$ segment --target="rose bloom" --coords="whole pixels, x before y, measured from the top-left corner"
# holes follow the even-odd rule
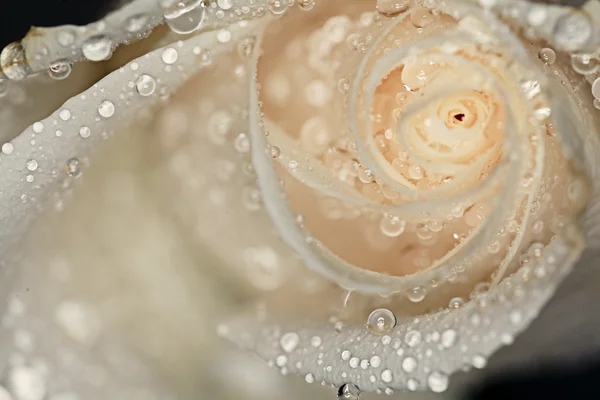
[[[581,9],[533,4],[522,1],[286,0],[151,1],[133,0],[90,26],[37,28],[2,51],[0,188],[3,294],[0,399],[28,400],[242,398],[246,399],[369,398],[374,393],[425,398],[441,392],[450,397],[499,370],[551,361],[577,360],[597,349],[598,315],[594,306],[600,276],[594,270],[598,244],[598,111],[600,100],[598,11],[590,3]]]

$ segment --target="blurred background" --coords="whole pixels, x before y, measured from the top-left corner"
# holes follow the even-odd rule
[[[563,398],[585,399],[600,398],[600,358],[597,351],[600,340],[600,328],[596,322],[581,326],[571,323],[566,323],[567,329],[561,337],[564,342],[562,348],[555,348],[551,340],[543,351],[550,355],[555,354],[559,357],[535,358],[521,367],[495,368],[492,373],[479,373],[480,379],[470,379],[469,389],[458,396],[465,399],[504,399]],[[23,37],[31,26],[53,26],[65,24],[85,24],[96,20],[118,4],[120,0],[13,0],[3,2],[0,11],[3,20],[0,26],[0,43],[2,47],[11,42]],[[533,344],[539,339],[534,336],[542,333],[547,329],[565,330],[561,312],[556,313],[556,307],[554,314],[546,312],[541,316],[546,318],[545,328],[526,333],[524,338],[517,339],[517,343],[526,352],[528,342]],[[574,293],[580,290],[590,290],[590,287],[580,287],[582,276],[578,280],[567,282],[566,288],[561,289],[562,298],[580,298]],[[249,371],[235,371],[235,366],[228,365],[235,379],[250,382],[255,381],[253,374],[264,374],[263,370],[258,367]],[[598,303],[590,303],[588,297],[584,296],[574,303],[578,309],[569,309],[568,313],[590,313],[589,309],[596,309]],[[561,357],[568,352],[570,344],[577,348],[585,356],[579,356],[564,362]],[[301,379],[291,377],[277,378],[294,381],[287,388],[297,388],[305,384]],[[281,393],[282,398],[287,398],[285,391]],[[277,375],[276,371],[270,369],[269,373]],[[331,399],[336,396],[331,389]],[[206,393],[197,398],[206,398]],[[204,373],[199,367],[198,374]],[[589,347],[589,351],[585,351],[585,346]],[[583,353],[580,346],[584,346]],[[491,359],[492,368],[494,363]]]

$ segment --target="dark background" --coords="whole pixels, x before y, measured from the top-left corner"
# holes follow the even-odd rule
[[[536,371],[521,371],[491,378],[471,390],[465,398],[471,400],[483,399],[489,400],[546,399],[566,399],[571,400],[600,399],[600,362],[595,361],[590,363],[567,367],[559,365],[543,365]],[[119,0],[0,0],[0,48],[13,41],[21,39],[27,32],[31,26],[55,26],[65,24],[83,25],[96,20],[115,7]],[[590,360],[600,360],[600,355],[590,355]]]

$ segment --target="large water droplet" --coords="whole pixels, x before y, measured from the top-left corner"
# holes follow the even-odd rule
[[[556,60],[556,55],[554,51],[552,49],[548,48],[544,48],[540,50],[538,55],[541,60],[547,65],[553,65]]]
[[[58,61],[51,64],[48,71],[48,75],[53,79],[58,80],[62,80],[66,78],[71,74],[72,68],[70,64],[66,62],[62,61]]]
[[[113,49],[113,42],[108,36],[100,34],[101,35],[95,35],[88,38],[84,41],[82,48],[83,55],[90,61],[102,61],[107,59],[111,56]]]
[[[287,0],[269,0],[269,9],[273,15],[280,15],[286,12],[286,11],[288,7]]]
[[[598,60],[592,55],[588,54],[571,54],[571,65],[574,71],[582,75],[586,75],[594,73],[598,70],[599,66]]]
[[[11,80],[23,80],[28,74],[28,66],[24,49],[20,42],[15,42],[5,46],[0,55],[0,67],[7,78]]]
[[[381,218],[379,226],[381,231],[385,236],[392,237],[397,237],[401,235],[405,230],[406,222],[395,216],[391,215],[388,215]]]
[[[367,320],[367,329],[372,333],[378,335],[384,335],[390,332],[396,325],[396,317],[390,310],[386,309],[377,309],[372,312],[369,316]]]
[[[555,42],[562,50],[573,51],[581,48],[586,45],[592,36],[593,30],[592,23],[589,17],[581,11],[573,11],[561,16],[557,21],[553,33],[553,38]]]
[[[179,1],[173,6],[166,9],[164,14],[165,20],[170,29],[176,33],[181,34],[189,34],[201,28],[206,16],[205,0],[185,0],[183,1]]]
[[[298,334],[294,332],[288,332],[281,336],[280,343],[282,349],[286,352],[289,353],[293,351],[297,346],[299,342],[300,339]]]
[[[357,385],[351,384],[344,384],[338,389],[338,393],[337,394],[338,400],[359,400],[360,394],[360,390]]]
[[[141,96],[145,97],[153,94],[156,88],[156,82],[152,76],[144,74],[139,76],[135,83],[136,92]]]
[[[410,356],[405,358],[402,362],[402,369],[407,373],[411,373],[415,371],[418,365],[417,361],[414,357],[410,357]]]
[[[169,65],[173,64],[177,61],[178,57],[178,52],[173,48],[168,48],[163,51],[161,57],[164,63]]]
[[[440,393],[446,390],[448,386],[449,380],[447,375],[443,373],[438,371],[433,371],[435,372],[430,373],[427,379],[427,383],[429,387],[433,392]]]
[[[115,111],[115,107],[113,103],[108,100],[104,100],[106,101],[101,102],[99,106],[98,107],[98,112],[101,116],[105,118],[109,118],[113,116]]]

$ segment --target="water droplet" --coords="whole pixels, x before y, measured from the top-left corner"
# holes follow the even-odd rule
[[[402,369],[407,373],[411,373],[415,371],[417,367],[418,364],[416,359],[412,357],[406,357],[402,362]]]
[[[474,367],[478,369],[482,369],[487,365],[487,361],[486,357],[480,354],[475,354],[472,359],[472,363]]]
[[[553,31],[553,40],[560,49],[568,51],[573,51],[581,48],[586,45],[592,36],[593,30],[592,23],[589,17],[581,11],[570,11],[559,18],[557,21]]]
[[[26,167],[29,171],[33,171],[37,170],[38,166],[38,162],[36,160],[32,159],[31,159],[26,162]]]
[[[67,161],[65,168],[65,171],[69,176],[77,178],[81,175],[81,162],[76,158],[72,158]]]
[[[79,131],[80,136],[83,138],[88,138],[91,134],[91,130],[90,128],[86,126],[82,126]]]
[[[66,62],[62,61],[58,61],[51,64],[48,70],[48,75],[53,79],[58,80],[62,80],[67,78],[71,74],[72,68],[70,64]]]
[[[163,51],[161,57],[164,63],[169,65],[173,64],[177,61],[178,57],[178,53],[176,49],[169,47]]]
[[[415,347],[422,343],[422,337],[420,332],[413,330],[409,330],[405,335],[404,340],[409,347]]]
[[[59,118],[64,121],[68,121],[71,117],[71,113],[68,109],[64,109],[59,112]]]
[[[380,220],[379,227],[381,231],[385,236],[392,237],[397,237],[401,235],[405,230],[406,222],[393,215],[387,215]]]
[[[180,34],[189,34],[201,28],[206,16],[206,11],[205,0],[179,0],[174,7],[168,7],[164,13],[165,20],[170,29],[174,32]]]
[[[271,146],[270,151],[271,156],[274,158],[278,158],[280,156],[281,152],[280,148],[276,146]]]
[[[596,99],[600,98],[600,78],[598,78],[592,83],[591,90],[592,94]]]
[[[409,8],[410,2],[407,0],[378,0],[376,6],[377,12],[386,17],[392,17],[404,12]]]
[[[322,340],[319,336],[315,336],[311,338],[311,345],[316,348],[320,346],[322,342]]]
[[[448,386],[449,380],[447,375],[443,373],[438,371],[433,371],[435,372],[430,373],[427,379],[427,383],[429,387],[433,392],[438,393],[444,392]]]
[[[242,39],[241,39],[238,44],[238,53],[242,59],[247,59],[251,57],[254,51],[254,47],[257,40],[253,37],[247,37]]]
[[[343,94],[347,93],[349,91],[350,87],[350,83],[348,79],[343,78],[338,81],[337,87],[339,92]]]
[[[41,122],[36,122],[32,125],[32,129],[35,133],[39,133],[43,132],[44,128],[44,124]]]
[[[233,4],[233,1],[231,0],[218,0],[217,3],[217,4],[220,8],[224,10],[228,10],[232,8]]]
[[[146,97],[151,95],[155,92],[156,86],[156,82],[152,76],[144,74],[139,76],[135,83],[135,88],[137,93],[141,96]]]
[[[288,5],[286,0],[269,0],[269,9],[272,14],[277,15],[281,15],[287,11]]]
[[[221,43],[228,43],[231,39],[232,35],[230,31],[227,29],[220,29],[217,33],[217,41]]]
[[[82,46],[82,50],[83,54],[88,60],[93,61],[102,61],[107,59],[111,56],[113,49],[113,44],[111,39],[107,36],[101,34],[99,35],[95,35],[90,37],[85,40]]]
[[[547,65],[553,65],[556,60],[556,55],[554,51],[552,49],[548,48],[544,48],[539,51],[538,55],[541,60]]]
[[[298,4],[297,2],[299,8],[304,11],[310,11],[314,8],[315,4],[315,0],[298,0]]]
[[[459,297],[455,297],[449,301],[449,308],[452,309],[457,309],[461,307],[465,303],[464,299],[463,299]]]
[[[315,379],[313,375],[310,373],[305,376],[305,381],[308,383],[314,383],[314,379]]]
[[[372,333],[378,335],[384,335],[390,332],[396,325],[396,317],[390,310],[386,309],[377,309],[372,312],[369,316],[367,320],[367,329]]]
[[[595,73],[599,68],[599,64],[597,59],[593,55],[587,54],[571,54],[571,65],[574,71],[578,73],[583,75],[587,75]]]
[[[427,293],[426,289],[422,286],[418,286],[414,288],[409,290],[408,289],[407,295],[410,301],[414,302],[418,302],[422,301],[425,297]]]
[[[75,36],[73,32],[69,30],[61,30],[57,32],[57,40],[60,45],[64,47],[68,47],[73,45],[75,40]]]
[[[24,400],[42,400],[46,397],[47,389],[46,382],[43,376],[39,370],[31,367],[17,366],[10,371],[8,378],[8,390],[14,395],[15,399]]]
[[[424,176],[424,172],[422,167],[414,164],[409,167],[408,172],[409,178],[416,180],[421,180]]]
[[[126,20],[124,30],[130,33],[137,33],[141,31],[145,28],[146,24],[148,21],[148,16],[144,14],[138,14],[130,17]]]
[[[234,146],[237,151],[241,153],[245,153],[249,151],[250,149],[250,140],[247,134],[245,133],[241,133],[235,138],[234,142]]]
[[[382,381],[386,383],[391,383],[393,380],[393,374],[391,370],[387,369],[383,371],[382,370],[381,377]]]
[[[410,15],[410,20],[413,25],[418,28],[423,28],[429,25],[434,22],[436,18],[429,8],[423,8],[419,8],[412,11]]]
[[[99,115],[105,118],[109,118],[113,116],[115,112],[115,108],[114,104],[110,101],[108,100],[104,100],[106,101],[101,102],[99,106],[98,107],[98,111]]]
[[[370,360],[370,365],[375,368],[378,368],[381,364],[381,358],[378,356],[372,356]]]
[[[280,343],[281,347],[285,352],[289,353],[293,351],[297,346],[299,342],[300,339],[297,333],[293,332],[288,332],[281,336]]]
[[[411,378],[407,380],[407,388],[411,391],[415,391],[417,390],[419,385],[419,381],[413,378]]]
[[[448,329],[444,331],[443,331],[441,335],[441,342],[442,346],[446,348],[450,348],[454,345],[456,341],[458,336],[457,332],[453,329]]]
[[[6,155],[9,155],[13,153],[14,149],[14,145],[11,143],[4,143],[2,146],[2,153]]]
[[[337,394],[338,400],[359,400],[360,394],[360,392],[359,387],[353,384],[344,384],[338,389],[338,393]]]
[[[5,76],[9,79],[17,81],[25,78],[28,74],[28,66],[24,48],[19,42],[13,42],[4,47],[0,54],[0,67]]]

